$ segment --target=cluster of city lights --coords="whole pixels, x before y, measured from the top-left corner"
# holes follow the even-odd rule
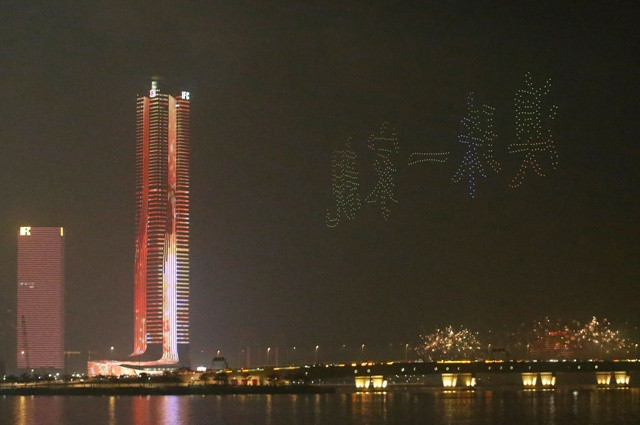
[[[588,322],[573,321],[567,322],[546,317],[528,324],[523,323],[517,327],[507,326],[500,332],[489,331],[485,334],[480,334],[463,327],[448,326],[429,333],[422,334],[416,352],[421,359],[428,361],[491,358],[496,356],[510,358],[556,359],[560,358],[607,359],[637,356],[640,344],[634,343],[619,330],[613,328],[608,320],[594,317]]]
[[[389,220],[393,205],[397,203],[395,178],[398,171],[396,164],[399,151],[399,146],[398,137],[394,129],[390,127],[389,123],[384,122],[380,127],[377,133],[372,134],[369,139],[368,148],[374,151],[376,155],[374,166],[374,170],[376,175],[376,183],[371,193],[367,196],[366,201],[369,203],[378,205],[381,213],[384,220]]]
[[[360,185],[360,181],[357,163],[357,153],[351,149],[351,138],[349,138],[345,144],[344,149],[336,150],[333,152],[331,160],[331,186],[332,192],[335,202],[335,208],[327,211],[326,220],[327,226],[331,228],[335,227],[339,224],[341,220],[353,220],[357,215],[361,208]]]
[[[500,166],[493,153],[493,142],[496,137],[493,127],[493,120],[494,108],[487,105],[476,105],[473,93],[469,93],[467,103],[467,115],[461,120],[462,132],[458,138],[458,142],[466,146],[466,152],[456,172],[452,178],[453,182],[458,183],[464,178],[467,180],[469,198],[477,198],[477,186],[479,178],[487,178],[487,169],[492,169],[496,173],[500,171]]]
[[[547,351],[563,352],[567,355],[582,358],[602,358],[612,355],[631,354],[631,348],[636,346],[621,336],[621,331],[612,329],[610,322],[606,319],[598,320],[595,316],[589,321],[584,323],[579,321],[564,322],[547,317],[535,322],[530,334],[529,345],[534,346],[546,343]],[[553,339],[553,344],[548,343]]]
[[[508,148],[510,153],[524,153],[524,157],[519,169],[510,184],[510,188],[516,188],[522,185],[526,175],[532,172],[542,177],[546,176],[541,163],[544,158],[554,170],[558,165],[558,155],[556,146],[550,126],[555,117],[557,109],[555,105],[548,106],[543,104],[543,99],[548,95],[551,85],[550,78],[541,86],[535,87],[531,73],[525,74],[524,88],[516,91],[515,104],[516,135],[517,143],[510,144]]]
[[[420,335],[421,344],[416,348],[417,355],[425,361],[448,360],[471,359],[476,357],[478,353],[483,347],[479,339],[478,333],[463,327],[446,326],[431,333],[427,333]]]
[[[558,333],[562,332],[565,333],[569,331],[569,326],[560,320],[555,319],[545,316],[544,318],[534,321],[531,329],[530,330],[530,335],[529,339],[534,340],[540,339],[545,337],[550,334]]]
[[[629,346],[628,341],[620,336],[620,331],[611,329],[611,324],[606,318],[600,321],[594,316],[589,322],[583,323],[576,321],[563,325],[548,319],[537,323],[539,326],[534,333],[540,338],[544,338],[546,335],[554,333],[561,335],[565,346],[573,352],[592,355],[596,357],[608,354],[624,352],[628,350]]]
[[[611,325],[605,317],[601,322],[594,316],[591,321],[586,323],[581,327],[577,329],[575,333],[576,337],[576,341],[580,348],[584,350],[593,350],[594,348],[607,354],[617,352],[621,352],[628,349],[628,344],[626,340],[620,336],[620,331],[611,329]]]

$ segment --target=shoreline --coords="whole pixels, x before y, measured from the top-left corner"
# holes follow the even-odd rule
[[[84,386],[45,385],[41,386],[0,386],[0,397],[11,396],[150,396],[157,395],[161,396],[172,395],[228,395],[315,394],[336,394],[340,393],[379,394],[390,392],[400,392],[419,393],[423,392],[446,393],[458,392],[465,393],[480,391],[522,391],[527,392],[546,391],[601,390],[637,390],[638,386],[567,385],[569,386],[528,388],[512,385],[503,385],[468,388],[462,387],[448,388],[429,386],[396,386],[388,388],[384,391],[360,391],[354,388],[347,389],[340,386],[298,385],[278,386],[241,386],[219,385],[156,385],[124,386],[119,385],[109,386]]]
[[[205,385],[183,386],[178,385],[148,386],[90,386],[84,387],[50,386],[10,387],[6,386],[0,387],[0,396],[48,395],[53,396],[61,395],[66,396],[76,395],[81,396],[102,396],[121,395],[125,396],[136,395],[228,395],[263,394],[318,394],[335,393],[336,389],[332,387],[305,385],[287,386],[239,386]]]

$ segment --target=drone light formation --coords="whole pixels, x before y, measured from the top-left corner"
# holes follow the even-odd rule
[[[555,119],[557,109],[555,105],[547,106],[543,105],[543,100],[549,93],[552,81],[548,78],[542,86],[535,87],[531,73],[525,74],[524,88],[516,91],[515,104],[516,136],[517,142],[508,146],[509,153],[524,153],[524,157],[520,166],[509,186],[513,188],[520,187],[528,174],[533,172],[541,177],[546,177],[541,162],[545,154],[551,167],[556,170],[558,162],[558,156],[557,149],[550,126],[551,122]]]
[[[487,178],[487,169],[491,169],[496,173],[500,172],[500,165],[494,157],[493,145],[496,135],[493,129],[493,120],[494,108],[487,105],[477,106],[472,91],[467,97],[467,115],[461,120],[462,132],[458,137],[459,143],[466,145],[467,149],[459,166],[452,179],[455,184],[466,178],[469,197],[473,199],[477,198],[477,191],[478,179]]]
[[[549,78],[540,86],[535,85],[531,73],[526,73],[524,80],[524,87],[517,90],[515,98],[515,119],[516,141],[508,146],[508,153],[521,156],[520,166],[508,185],[511,189],[520,187],[529,174],[534,173],[541,177],[546,177],[545,168],[557,169],[558,163],[558,152],[551,128],[558,107],[549,104],[547,100],[551,85]],[[494,153],[494,143],[497,137],[494,127],[495,109],[489,105],[476,103],[474,93],[470,92],[467,97],[466,115],[461,119],[461,129],[457,141],[467,149],[451,179],[453,183],[466,182],[468,198],[475,199],[479,196],[479,186],[482,179],[487,179],[490,173],[499,174],[503,168]],[[380,212],[385,221],[390,219],[397,200],[396,177],[401,166],[414,166],[426,163],[444,163],[448,161],[450,152],[410,152],[407,158],[400,155],[400,145],[398,135],[388,122],[384,122],[369,138],[367,147],[376,153],[373,167],[375,185],[364,200]],[[326,226],[334,229],[343,221],[350,221],[356,218],[363,207],[360,192],[360,177],[357,165],[357,154],[351,147],[351,138],[348,138],[344,149],[333,151],[331,159],[331,190],[335,206],[326,210]]]
[[[396,162],[399,151],[399,144],[398,137],[394,129],[390,127],[389,123],[384,122],[380,127],[377,133],[372,134],[369,139],[368,148],[376,152],[376,157],[374,165],[374,169],[377,179],[376,183],[371,193],[367,196],[366,201],[372,204],[377,204],[384,220],[388,220],[392,210],[393,204],[397,204],[395,178],[398,171],[396,166]]]
[[[409,155],[408,164],[410,166],[426,162],[447,163],[448,159],[449,152],[434,153],[418,152],[414,152]]]
[[[335,203],[334,211],[328,210],[326,216],[326,225],[331,228],[337,227],[341,220],[354,220],[361,208],[360,183],[360,179],[357,164],[357,153],[351,149],[351,138],[347,138],[344,149],[333,151],[331,159],[331,188]]]

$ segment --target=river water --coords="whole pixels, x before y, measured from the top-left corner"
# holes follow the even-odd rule
[[[559,389],[547,391],[509,390],[439,391],[301,395],[222,395],[190,396],[0,396],[0,423],[15,425],[55,425],[59,424],[80,425],[153,425],[266,424],[270,425],[299,424],[321,425],[374,424],[506,424],[510,425],[529,424],[587,425],[592,424],[640,424],[640,389],[593,389],[574,390]]]

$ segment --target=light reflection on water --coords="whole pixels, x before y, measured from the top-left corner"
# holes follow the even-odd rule
[[[569,425],[640,424],[640,389],[595,389],[540,391],[507,390],[441,391],[298,395],[112,396],[0,396],[0,423],[14,425],[100,424],[109,425],[151,425],[258,424],[277,425],[292,424],[335,425],[421,424],[473,425],[504,424]]]
[[[116,425],[115,404],[116,399],[115,396],[111,396],[110,398],[109,396],[109,425]]]

